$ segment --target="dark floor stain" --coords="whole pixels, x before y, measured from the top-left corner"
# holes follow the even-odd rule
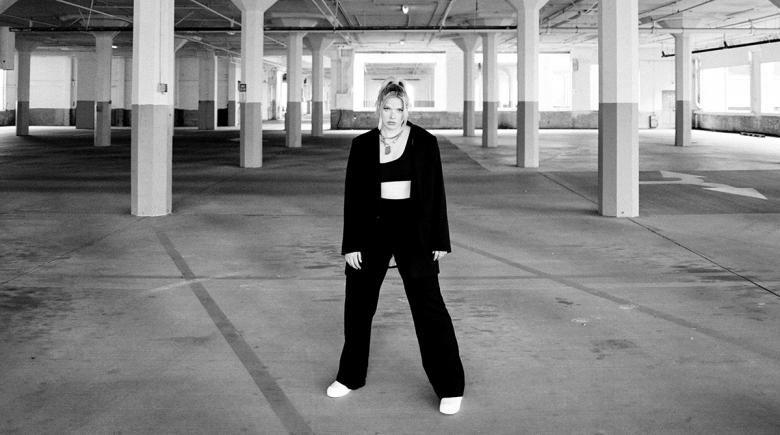
[[[564,298],[556,297],[555,299],[557,303],[569,306],[574,305],[574,302],[571,301]]]
[[[604,359],[614,351],[618,351],[636,348],[639,348],[633,341],[626,339],[608,339],[604,340],[592,341],[591,352],[597,355],[597,359],[600,360]]]
[[[54,322],[73,311],[71,295],[60,288],[50,287],[27,287],[5,286],[0,288],[0,340],[19,343],[42,337],[52,332],[55,327]]]

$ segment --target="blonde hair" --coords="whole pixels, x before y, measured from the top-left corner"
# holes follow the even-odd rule
[[[376,102],[376,106],[377,114],[379,114],[387,100],[394,97],[399,99],[402,101],[404,112],[407,114],[410,106],[410,100],[405,88],[405,86],[403,82],[399,80],[389,79],[382,87],[379,92]]]

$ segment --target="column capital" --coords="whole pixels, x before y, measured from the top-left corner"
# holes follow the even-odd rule
[[[323,51],[327,50],[334,41],[333,37],[321,34],[314,33],[308,34],[304,37],[306,43],[311,51]]]
[[[540,10],[549,0],[507,0],[515,9],[515,10],[519,12],[530,9]]]
[[[24,52],[30,52],[34,50],[40,43],[39,41],[27,38],[16,37],[15,44],[17,51]]]
[[[270,21],[272,24],[286,27],[314,27],[320,24],[328,23],[329,26],[330,24],[327,20],[323,19],[321,15],[312,13],[296,13],[274,12],[269,14]]]
[[[465,52],[470,51],[475,51],[477,47],[480,43],[480,36],[476,34],[472,33],[464,33],[452,39],[452,42],[456,44],[461,50]]]
[[[110,31],[97,31],[95,32],[91,32],[96,39],[96,40],[100,39],[104,40],[107,39],[113,41],[114,37],[120,32]]]
[[[231,0],[236,7],[243,12],[250,11],[264,11],[274,4],[278,0]]]

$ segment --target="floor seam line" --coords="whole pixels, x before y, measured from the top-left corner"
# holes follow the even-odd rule
[[[285,393],[271,375],[267,367],[261,360],[228,317],[211,296],[205,286],[196,277],[189,266],[173,244],[169,237],[161,230],[155,228],[155,233],[166,252],[178,268],[193,293],[227,343],[269,403],[273,411],[290,434],[314,434],[312,430]]]
[[[630,305],[636,307],[635,310],[659,319],[664,320],[714,339],[725,342],[775,361],[780,363],[780,352],[771,349],[745,345],[741,340],[721,333],[713,329],[699,325],[682,318],[642,305],[612,294],[583,285],[569,279],[556,277],[540,270],[530,267],[468,245],[453,241],[452,244],[503,263],[551,280],[599,298],[621,305]]]
[[[66,259],[69,255],[79,251],[80,250],[92,246],[105,239],[111,236],[121,232],[130,227],[146,219],[145,217],[138,217],[131,222],[119,228],[105,234],[77,247],[60,254],[49,260],[38,264],[27,270],[21,272],[5,281],[0,282],[0,285],[5,285],[33,272],[45,266],[61,260]]]
[[[710,258],[704,254],[699,252],[692,248],[690,248],[666,235],[662,234],[660,230],[656,230],[651,227],[640,222],[634,218],[629,218],[629,220],[638,226],[667,241],[701,258],[723,270],[748,282],[754,286],[779,298],[780,294],[737,272],[728,267],[721,264]]]

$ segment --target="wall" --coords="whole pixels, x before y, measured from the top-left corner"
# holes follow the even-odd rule
[[[696,112],[694,115],[694,128],[717,131],[757,133],[767,135],[780,136],[780,115],[727,114],[709,113],[701,112]]]

